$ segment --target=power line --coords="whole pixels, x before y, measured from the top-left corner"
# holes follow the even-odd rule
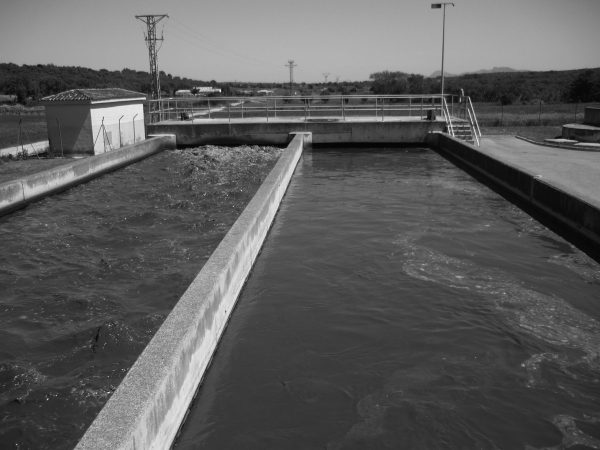
[[[175,25],[175,29],[181,40],[193,39],[203,45],[204,49],[215,54],[227,57],[234,57],[243,60],[248,63],[252,63],[258,66],[276,66],[272,63],[266,62],[252,56],[240,53],[237,52],[223,45],[219,42],[203,34],[183,23],[178,21],[174,18],[171,19]]]
[[[160,81],[157,60],[157,53],[156,42],[160,41],[162,46],[162,41],[165,41],[161,33],[161,38],[157,38],[156,33],[156,24],[165,18],[170,16],[163,14],[161,15],[136,15],[135,18],[145,23],[147,28],[145,38],[149,53],[150,72],[152,83],[151,82],[152,99],[160,99]]]
[[[297,64],[295,64],[294,60],[288,60],[288,64],[284,65],[287,67],[289,67],[290,77],[289,87],[290,89],[290,96],[294,95],[293,94],[293,80],[294,82],[293,75],[293,71],[294,67],[297,67]]]

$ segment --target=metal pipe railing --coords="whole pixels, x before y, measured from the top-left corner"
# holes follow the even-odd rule
[[[451,115],[445,98],[449,97],[454,104],[453,96],[435,95],[389,95],[291,96],[241,97],[196,97],[176,100],[166,98],[149,101],[148,110],[151,124],[174,116],[175,120],[214,119],[222,119],[231,120],[236,118],[261,117],[274,119],[284,117],[308,118],[323,117],[345,120],[349,117],[356,116],[367,117],[371,116],[383,120],[404,116],[408,117],[417,116],[423,119],[429,110],[437,110],[446,115]]]
[[[452,123],[452,119],[445,98],[442,98],[441,101],[442,112],[445,120],[446,121],[447,129],[449,134],[454,137],[455,135],[454,128]]]
[[[473,105],[471,101],[470,97],[466,97],[466,102],[468,106],[467,106],[469,113],[471,125],[472,125],[474,133],[478,138],[482,136],[480,128],[477,119]]]

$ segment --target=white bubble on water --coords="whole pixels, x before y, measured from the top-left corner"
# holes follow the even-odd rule
[[[600,440],[583,432],[577,425],[577,421],[598,426],[600,422],[599,418],[588,417],[583,419],[577,419],[568,415],[557,415],[552,420],[553,424],[559,429],[563,437],[561,445],[554,448],[558,449],[569,448],[576,446],[582,446],[593,449],[600,449]]]

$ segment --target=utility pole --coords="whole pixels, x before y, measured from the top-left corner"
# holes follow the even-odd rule
[[[157,38],[156,33],[156,24],[165,18],[170,17],[164,13],[160,15],[136,15],[135,18],[145,23],[147,27],[147,32],[145,35],[145,39],[149,53],[150,73],[152,82],[151,85],[151,95],[153,99],[160,99],[160,82],[157,61],[157,53],[156,42],[164,40],[162,34],[160,38]]]
[[[294,60],[288,60],[288,64],[284,65],[287,67],[289,67],[290,75],[289,87],[290,91],[290,96],[294,95],[293,94],[293,81],[294,83],[293,76],[293,69],[298,65],[296,64],[295,64]]]

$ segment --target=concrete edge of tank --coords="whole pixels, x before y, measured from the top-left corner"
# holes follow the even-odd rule
[[[250,202],[180,299],[171,312],[77,445],[76,449],[167,449],[173,442],[206,371],[241,290],[265,239],[303,151],[311,145],[313,134],[304,132],[291,133],[291,141]]]
[[[175,148],[176,143],[174,135],[157,135],[122,148],[99,155],[82,158],[42,171],[6,182],[0,184],[0,216],[11,212],[39,199],[82,183],[99,176],[107,172],[112,171],[140,160],[163,150]]]

